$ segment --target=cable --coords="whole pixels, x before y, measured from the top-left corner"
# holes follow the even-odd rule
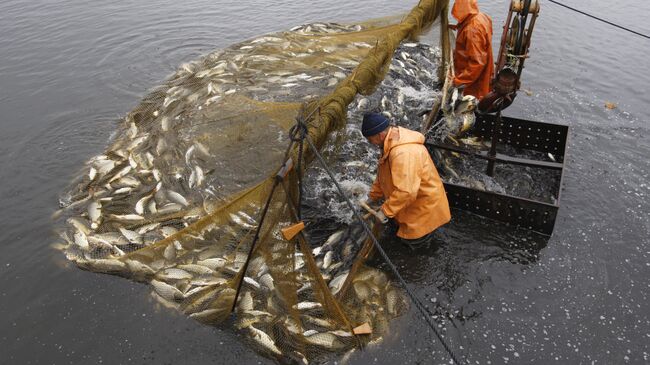
[[[641,36],[645,38],[650,39],[650,36],[641,33],[622,26],[595,16],[587,13],[583,11],[576,9],[561,3],[553,0],[547,0],[552,3],[566,8],[592,18],[613,26],[624,30],[637,35]]]
[[[375,247],[405,290],[414,304],[424,317],[435,334],[438,338],[449,355],[455,364],[461,364],[458,358],[435,327],[436,325],[431,319],[427,311],[412,291],[408,287],[405,280],[403,279],[398,270],[391,261],[359,213],[345,194],[326,162],[312,141],[308,133],[305,138],[316,157],[335,185],[338,191],[340,196],[344,198],[348,206],[352,211],[355,216],[361,223],[366,232],[372,240]]]

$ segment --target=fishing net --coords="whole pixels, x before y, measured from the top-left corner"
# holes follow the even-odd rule
[[[314,158],[313,151],[297,142],[302,129],[293,127],[299,119],[308,137],[323,151],[340,179],[350,181],[348,194],[363,198],[373,177],[365,162],[344,161],[352,149],[363,148],[357,122],[364,111],[380,110],[397,122],[418,128],[422,112],[430,108],[438,81],[438,67],[448,52],[447,1],[423,0],[399,22],[384,21],[350,25],[314,23],[246,41],[183,65],[160,87],[154,90],[121,120],[119,130],[104,153],[91,159],[62,200],[63,208],[60,212],[62,246],[67,258],[86,270],[119,275],[152,285],[152,295],[162,304],[206,324],[233,323],[260,353],[286,363],[321,362],[336,354],[349,353],[369,342],[378,342],[387,334],[390,320],[402,314],[408,305],[405,295],[384,272],[364,264],[371,251],[371,242],[359,224],[351,221],[351,214],[337,214],[338,228],[325,234],[310,232],[310,228],[333,211],[342,210],[342,199],[333,197],[331,184],[324,184],[322,171],[307,167]],[[418,37],[441,17],[441,49],[416,42]],[[281,182],[275,175],[288,157],[296,163]],[[294,236],[287,235],[285,230],[305,221],[309,228]],[[355,334],[353,329],[366,323],[370,333]],[[320,183],[321,189],[300,190],[298,186]]]

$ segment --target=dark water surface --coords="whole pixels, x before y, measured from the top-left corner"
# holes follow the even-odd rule
[[[86,159],[101,152],[120,118],[150,89],[162,82],[179,64],[238,41],[312,21],[352,21],[394,14],[410,8],[415,2],[376,1],[103,1],[3,0],[0,5],[0,199],[2,203],[0,241],[0,364],[76,364],[269,363],[245,346],[232,331],[208,327],[170,311],[157,309],[147,287],[121,278],[85,272],[67,264],[63,256],[48,246],[54,240],[50,215],[57,207],[58,197]],[[412,252],[389,244],[389,251],[409,282],[444,326],[454,348],[472,363],[642,364],[650,361],[649,285],[650,269],[650,128],[647,110],[650,79],[650,41],[612,28],[541,0],[542,8],[521,86],[533,94],[521,93],[506,115],[570,125],[571,131],[561,206],[553,237],[548,242],[530,233],[497,226],[460,213],[429,248]],[[441,348],[424,330],[419,317],[411,312],[393,323],[395,331],[383,344],[352,357],[354,363],[416,363],[433,355],[437,362],[448,362]],[[627,0],[623,6],[610,1],[565,0],[570,4],[649,34],[650,3],[643,0]],[[496,44],[507,6],[502,0],[479,2],[494,19]],[[618,103],[616,110],[605,109],[604,102]]]

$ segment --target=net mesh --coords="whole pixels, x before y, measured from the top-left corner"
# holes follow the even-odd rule
[[[297,143],[290,144],[290,129],[300,117],[310,137],[320,149],[328,143],[330,134],[346,125],[349,104],[361,111],[370,109],[369,100],[389,72],[399,72],[401,78],[436,80],[434,69],[415,71],[416,61],[403,52],[395,52],[403,39],[414,40],[442,14],[446,19],[447,1],[423,0],[399,22],[366,23],[359,25],[309,24],[237,44],[181,66],[162,86],[154,90],[120,122],[120,129],[103,155],[93,157],[71,187],[60,214],[62,247],[68,259],[87,270],[119,275],[152,285],[152,295],[162,304],[209,325],[230,321],[260,353],[283,362],[319,362],[379,340],[387,333],[390,320],[402,314],[408,305],[403,292],[382,271],[363,264],[371,251],[371,242],[358,224],[350,224],[324,237],[313,239],[302,233],[287,241],[281,230],[298,222],[298,177],[303,175],[314,154],[305,148],[301,169],[294,168],[276,189],[273,180],[286,155],[298,161]],[[367,323],[373,332],[366,335],[353,335],[353,328]],[[392,105],[382,97],[377,106],[390,115]],[[262,212],[268,197],[268,210],[262,223]],[[446,27],[441,27],[442,38],[448,37]],[[354,102],[358,94],[369,96]]]

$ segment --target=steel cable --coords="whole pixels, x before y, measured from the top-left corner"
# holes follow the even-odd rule
[[[650,39],[650,36],[630,29],[614,23],[595,16],[585,12],[553,0],[547,0],[550,2],[568,9],[579,13],[589,17],[600,21],[613,26],[629,32],[640,36],[645,38]]]

